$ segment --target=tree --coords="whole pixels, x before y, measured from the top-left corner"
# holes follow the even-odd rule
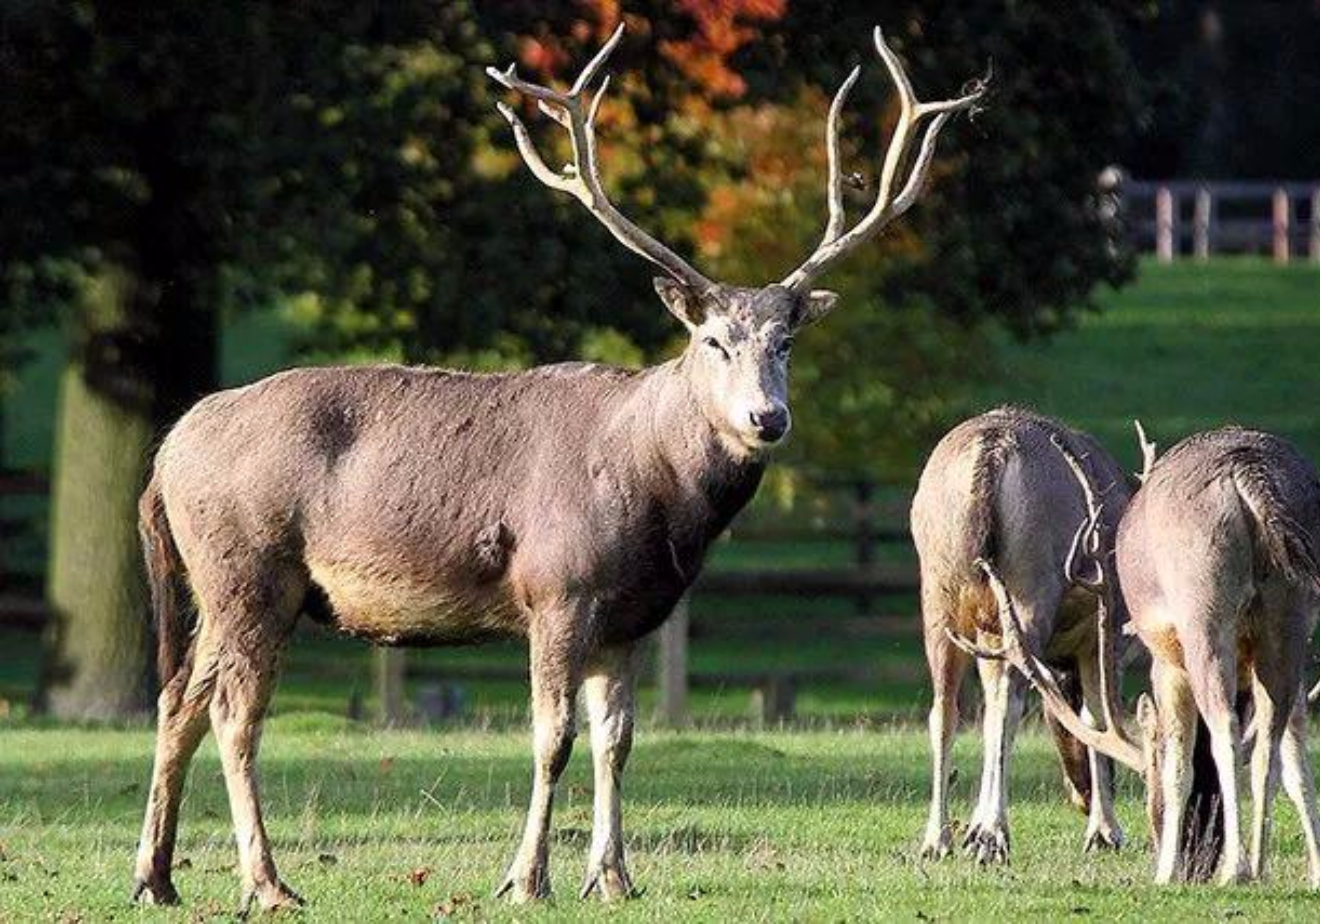
[[[144,702],[143,621],[131,524],[153,438],[215,380],[216,328],[223,308],[309,290],[328,306],[370,302],[376,311],[362,333],[384,329],[445,282],[446,225],[434,215],[463,193],[473,140],[486,113],[473,86],[483,50],[466,4],[417,2],[300,4],[31,2],[6,5],[0,47],[7,87],[0,136],[5,159],[0,184],[7,215],[0,232],[0,273],[8,306],[0,336],[53,312],[46,306],[60,303],[73,347],[61,398],[60,438],[54,478],[49,596],[54,614],[43,685],[43,702],[55,714],[79,717],[123,714]]]

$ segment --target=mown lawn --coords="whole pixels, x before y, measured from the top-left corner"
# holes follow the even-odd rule
[[[1021,740],[1014,779],[1012,867],[981,869],[961,856],[935,864],[919,863],[916,851],[925,811],[927,757],[923,733],[895,728],[725,734],[642,732],[627,778],[626,823],[634,876],[646,894],[620,907],[577,901],[590,830],[589,762],[583,738],[565,779],[557,814],[553,866],[556,901],[531,913],[489,898],[515,845],[529,779],[526,734],[519,732],[444,731],[431,733],[370,731],[328,716],[305,714],[276,718],[268,730],[263,765],[267,814],[283,876],[310,901],[304,920],[315,921],[425,920],[445,908],[464,919],[755,920],[1191,919],[1316,920],[1320,897],[1304,892],[1301,837],[1291,807],[1280,804],[1272,882],[1240,889],[1152,887],[1141,810],[1126,777],[1120,814],[1133,842],[1121,855],[1086,856],[1079,850],[1084,819],[1064,804],[1046,739],[1033,733]],[[64,730],[0,726],[0,920],[208,920],[231,916],[238,894],[227,806],[212,744],[204,745],[189,783],[176,882],[187,903],[181,911],[131,910],[127,904],[133,853],[149,769],[152,736],[145,730]],[[966,735],[958,748],[957,811],[965,818],[978,758]]]
[[[984,405],[1005,401],[1020,402],[1059,416],[1097,436],[1111,451],[1134,466],[1140,463],[1131,421],[1140,417],[1150,437],[1166,448],[1192,432],[1233,423],[1269,430],[1293,439],[1312,460],[1320,461],[1320,414],[1315,406],[1320,384],[1320,265],[1300,263],[1280,268],[1260,259],[1218,258],[1209,264],[1181,263],[1170,266],[1144,263],[1138,281],[1123,290],[1101,294],[1102,313],[1084,317],[1076,329],[1045,341],[1002,345],[1000,379],[983,387]]]

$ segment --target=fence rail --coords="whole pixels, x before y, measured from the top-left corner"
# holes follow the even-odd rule
[[[1109,208],[1122,225],[1128,238],[1140,250],[1152,250],[1159,261],[1168,263],[1186,255],[1202,261],[1217,253],[1270,253],[1276,263],[1285,264],[1302,256],[1320,263],[1320,181],[1229,181],[1177,179],[1155,181],[1124,178],[1118,171],[1107,171],[1101,182],[1105,192],[1113,200]]]

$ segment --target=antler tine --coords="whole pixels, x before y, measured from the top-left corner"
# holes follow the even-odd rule
[[[1121,725],[1111,716],[1106,716],[1106,728],[1102,731],[1092,727],[1082,719],[1067,701],[1048,667],[1027,648],[1022,627],[1010,597],[993,565],[988,560],[980,559],[975,563],[985,575],[997,604],[1003,643],[1000,649],[987,652],[990,656],[1006,660],[1025,677],[1040,694],[1045,706],[1066,730],[1084,744],[1113,758],[1139,773],[1145,770],[1140,748],[1128,738]],[[980,657],[974,645],[958,646]]]
[[[1134,423],[1143,459],[1143,466],[1138,478],[1143,485],[1148,478],[1155,462],[1157,447],[1155,443],[1148,440],[1146,433],[1140,419],[1135,419]]]
[[[847,99],[861,72],[861,66],[855,66],[836,93],[830,108],[827,123],[826,141],[829,176],[828,183],[828,198],[829,218],[821,244],[832,242],[842,233],[846,217],[843,195],[843,171],[839,137],[842,111]]]
[[[1308,692],[1307,699],[1308,703],[1314,704],[1320,700],[1320,681]]]
[[[1099,595],[1107,585],[1102,559],[1103,554],[1101,528],[1102,503],[1097,501],[1095,492],[1078,458],[1056,434],[1050,434],[1050,441],[1061,454],[1082,489],[1087,513],[1074,534],[1064,565],[1065,573],[1069,581]],[[1080,553],[1090,559],[1093,566],[1092,574],[1084,576],[1077,571],[1077,559]]]
[[[498,110],[512,127],[519,152],[535,177],[550,188],[573,195],[627,248],[654,263],[675,279],[698,292],[711,288],[713,283],[669,248],[626,218],[609,200],[599,174],[594,129],[601,102],[609,84],[608,74],[585,107],[584,100],[591,85],[623,37],[625,26],[621,23],[608,40],[583,69],[567,92],[557,91],[519,78],[513,65],[506,69],[486,68],[487,75],[501,85],[536,100],[539,109],[568,131],[573,151],[573,164],[562,172],[551,169],[537,152],[526,127],[516,112],[504,103],[497,103]]]
[[[884,158],[875,202],[866,216],[847,232],[843,232],[842,184],[837,135],[840,110],[858,72],[854,70],[834,99],[828,121],[827,138],[830,172],[828,189],[830,214],[825,235],[815,251],[781,283],[799,293],[807,289],[812,281],[850,251],[868,240],[889,223],[910,208],[922,190],[932,162],[939,133],[952,115],[960,111],[972,109],[983,97],[988,88],[988,77],[976,82],[971,92],[951,100],[923,103],[917,99],[910,80],[897,55],[887,43],[880,28],[876,26],[873,36],[876,51],[884,62],[900,97],[900,115]],[[928,116],[933,118],[922,137],[918,153],[898,196],[893,196],[895,179],[909,155],[914,133]]]

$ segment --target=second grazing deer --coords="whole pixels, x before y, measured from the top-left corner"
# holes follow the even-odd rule
[[[953,848],[948,817],[949,757],[958,715],[958,690],[970,659],[960,640],[999,636],[999,609],[977,561],[993,560],[1015,604],[1027,642],[1053,666],[1077,678],[1089,722],[1102,717],[1102,688],[1097,651],[1096,594],[1114,581],[1113,567],[1082,573],[1078,543],[1083,539],[1100,545],[1098,558],[1107,562],[1119,519],[1130,493],[1124,472],[1094,440],[1052,419],[1017,408],[999,408],[961,423],[940,441],[923,470],[911,511],[912,530],[920,561],[923,634],[934,694],[929,726],[933,761],[931,808],[922,847],[923,857],[940,858]],[[1008,771],[1014,733],[1023,708],[1024,676],[999,660],[980,660],[978,666],[984,698],[983,764],[979,799],[962,843],[981,862],[1007,862],[1009,852]],[[1058,739],[1069,783],[1088,812],[1085,849],[1118,848],[1123,838],[1114,810],[1110,760],[1094,750],[1079,756],[1066,732]],[[1076,528],[1089,509],[1071,470],[1072,465],[1085,465],[1105,491],[1099,529],[1081,536]]]

